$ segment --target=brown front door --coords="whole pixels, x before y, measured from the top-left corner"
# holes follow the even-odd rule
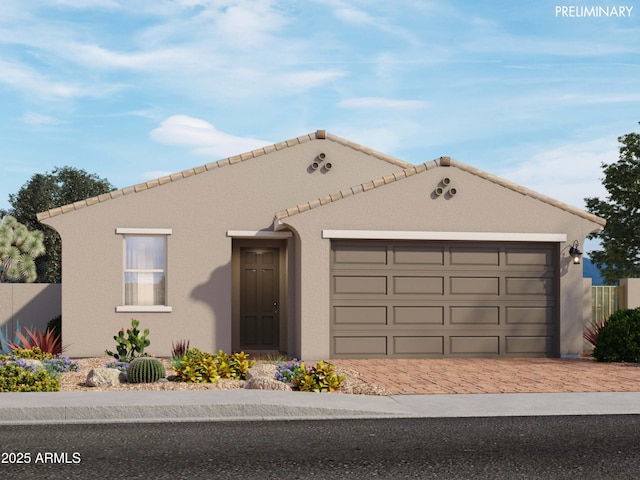
[[[247,247],[240,249],[241,260],[240,297],[240,347],[244,350],[279,350],[279,261],[277,248],[253,248]]]

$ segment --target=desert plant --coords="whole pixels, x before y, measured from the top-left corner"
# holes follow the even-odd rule
[[[217,382],[220,377],[218,373],[217,364],[215,357],[209,353],[203,352],[196,348],[190,348],[181,359],[175,360],[173,364],[177,379],[186,382],[211,383]]]
[[[122,372],[126,372],[130,362],[124,362],[117,360],[111,360],[113,361],[106,362],[104,365],[105,368],[111,368],[116,369]],[[139,357],[142,358],[144,357]]]
[[[43,243],[44,237],[42,232],[38,230],[31,231],[12,216],[7,215],[0,220],[0,282],[34,282],[37,278],[35,259],[45,253],[45,248]]]
[[[247,371],[255,364],[255,361],[247,359],[249,355],[243,352],[238,352],[234,353],[230,356],[226,354],[223,350],[219,350],[218,354],[214,357],[217,367],[217,371],[221,378],[228,378],[230,379],[245,380]]]
[[[152,383],[156,382],[160,379],[165,377],[166,373],[163,363],[159,359],[152,357],[139,357],[132,360],[127,369],[127,381],[131,383]]]
[[[58,315],[49,321],[46,328],[47,331],[53,331],[55,335],[60,335],[61,337],[61,315]]]
[[[54,375],[58,373],[68,372],[73,371],[77,371],[79,367],[78,362],[72,360],[68,357],[59,354],[52,357],[43,360],[43,366],[50,374]]]
[[[20,358],[25,359],[38,360],[43,361],[47,359],[53,358],[53,354],[44,351],[38,347],[25,348],[21,348],[17,347],[8,355],[4,357],[9,358],[14,358],[16,359]]]
[[[60,387],[60,383],[58,379],[50,374],[47,370],[42,368],[38,369],[29,368],[12,362],[0,362],[0,392],[52,392],[59,391]]]
[[[189,349],[190,341],[182,339],[176,342],[172,342],[171,357],[174,359],[179,359],[183,357]]]
[[[300,363],[300,370],[293,378],[293,386],[301,391],[326,392],[334,392],[341,384],[344,380],[344,376],[339,375],[335,373],[335,368],[330,362],[319,361],[314,367],[307,367],[304,363]]]
[[[594,349],[593,354],[596,360],[608,362],[640,362],[640,308],[636,308],[617,311],[611,315],[606,323],[599,331],[597,337],[597,343]]]
[[[283,363],[280,363],[276,365],[275,379],[284,383],[293,384],[293,379],[302,373],[306,373],[306,369],[302,366],[301,368],[302,362],[296,359]]]
[[[595,347],[597,345],[599,333],[606,324],[608,320],[604,317],[600,322],[596,321],[592,321],[590,326],[585,328],[583,335],[584,339],[588,341],[591,345]]]
[[[7,342],[7,345],[13,350],[20,348],[29,349],[37,348],[44,352],[52,354],[59,354],[63,351],[60,334],[56,335],[52,330],[48,330],[44,333],[36,329],[32,330],[26,327],[25,328],[26,336],[20,332],[16,332],[16,336],[19,340],[20,344],[11,342]]]
[[[109,350],[105,350],[106,354],[113,357],[117,360],[124,362],[129,362],[135,358],[141,356],[145,356],[144,352],[145,348],[149,346],[151,342],[146,338],[149,334],[149,329],[145,329],[143,333],[138,329],[139,321],[132,318],[131,323],[132,327],[126,330],[126,334],[124,327],[113,337],[116,342],[116,346],[117,354]]]
[[[8,346],[9,340],[9,326],[10,322],[7,322],[4,326],[4,328],[0,329],[0,354],[8,354],[13,350]],[[20,324],[19,319],[16,319],[15,331],[13,332],[14,336],[13,344],[18,344],[21,340],[14,334],[20,331]]]
[[[60,373],[78,370],[79,366],[78,362],[74,361],[67,357],[60,354],[53,355],[45,352],[35,347],[31,349],[23,349],[19,348],[6,355],[0,355],[0,362],[9,363],[14,363],[20,366],[33,368],[34,364],[28,361],[36,360],[42,363],[42,368],[46,369],[52,376]]]

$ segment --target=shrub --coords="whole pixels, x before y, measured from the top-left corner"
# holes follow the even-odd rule
[[[237,352],[229,356],[220,349],[218,353],[215,357],[218,373],[221,378],[244,380],[247,372],[255,363],[255,361],[247,359],[249,355],[243,352]]]
[[[126,330],[126,334],[124,327],[113,337],[116,342],[117,354],[109,350],[105,350],[106,354],[113,357],[117,360],[124,362],[129,362],[135,358],[140,356],[144,356],[144,349],[149,346],[151,342],[146,338],[149,334],[149,329],[145,329],[143,333],[138,329],[139,321],[132,318],[131,323],[132,327]]]
[[[292,383],[294,387],[301,391],[326,392],[334,392],[341,384],[344,380],[344,376],[339,375],[335,373],[335,367],[329,362],[320,361],[314,367],[307,367],[304,363],[300,363],[297,372],[292,378]]]
[[[612,314],[606,323],[599,331],[593,354],[597,361],[614,362],[640,362],[640,308],[635,309],[621,310]]]
[[[46,328],[47,331],[52,331],[56,335],[60,335],[61,337],[61,315],[58,315],[49,321]]]
[[[246,378],[246,372],[256,363],[248,358],[248,354],[243,352],[235,353],[229,356],[221,350],[215,356],[209,353],[203,352],[196,348],[193,348],[188,350],[182,358],[174,358],[173,365],[179,380],[190,382],[207,382],[216,383],[220,378],[235,379],[242,380]]]
[[[22,366],[16,363],[8,363],[0,362],[0,392],[52,392],[59,391],[60,387],[60,383],[57,378],[44,369],[34,369]]]
[[[17,348],[13,350],[9,356],[10,357],[28,359],[37,360],[44,361],[42,360],[53,358],[53,355],[50,353],[42,351],[39,347],[34,347],[30,348]]]
[[[39,348],[35,347],[31,349],[17,349],[13,351],[8,355],[0,355],[0,361],[6,363],[8,362],[33,369],[32,364],[28,363],[27,360],[37,360],[42,362],[42,367],[46,370],[53,376],[57,374],[72,371],[77,371],[79,367],[78,363],[61,354],[51,355],[50,353],[42,352]]]
[[[182,358],[174,361],[174,368],[178,379],[186,382],[209,383],[214,383],[218,381],[219,377],[216,360],[213,355],[203,352],[196,348],[190,348]]]
[[[164,366],[160,360],[153,357],[139,357],[132,360],[127,369],[127,380],[131,383],[152,383],[156,382],[160,379],[165,377],[166,373]]]

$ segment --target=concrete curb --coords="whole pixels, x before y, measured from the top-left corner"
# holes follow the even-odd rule
[[[227,390],[229,391],[110,392],[0,393],[0,425],[58,423],[86,423],[224,421],[390,418],[423,418],[525,416],[625,414],[640,414],[640,392],[608,393],[482,394],[373,396],[270,391],[262,390]]]

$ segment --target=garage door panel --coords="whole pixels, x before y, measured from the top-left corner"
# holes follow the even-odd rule
[[[498,295],[500,292],[499,284],[500,284],[498,277],[450,277],[450,293],[453,295]]]
[[[387,306],[336,306],[334,309],[334,323],[338,325],[351,325],[355,324],[362,325],[387,325]]]
[[[552,336],[540,336],[516,337],[506,336],[506,354],[544,354],[552,348]]]
[[[334,292],[337,294],[380,294],[385,295],[387,292],[387,276],[334,276]]]
[[[353,355],[357,356],[378,355],[387,355],[387,336],[335,336],[333,339],[333,350],[336,355]]]
[[[467,355],[474,354],[487,354],[496,355],[500,354],[500,336],[452,336],[450,339],[450,353],[453,354]]]
[[[424,248],[416,247],[406,247],[398,246],[393,248],[393,264],[397,266],[407,266],[412,267],[416,265],[425,265],[440,266],[444,265],[444,247],[428,247]]]
[[[500,253],[499,248],[495,247],[491,248],[459,247],[450,247],[450,261],[451,265],[465,266],[466,265],[485,265],[498,266],[500,263]]]
[[[393,325],[444,325],[444,307],[440,306],[395,306],[393,309]]]
[[[520,306],[516,307],[506,307],[505,319],[507,324],[539,324],[550,325],[553,323],[554,313],[552,307],[542,306]]]
[[[332,273],[331,356],[347,358],[400,357],[405,358],[455,356],[465,357],[516,356],[542,356],[558,354],[558,308],[556,297],[558,285],[558,246],[554,244],[517,244],[513,242],[434,242],[354,241],[345,248],[343,240],[341,263],[337,264],[333,253]],[[366,256],[357,254],[359,247],[365,247]],[[389,263],[381,264],[383,250]]]
[[[336,265],[345,264],[361,264],[386,265],[387,261],[387,250],[385,246],[359,246],[357,247],[349,245],[336,245],[333,250],[334,252],[334,262]]]
[[[394,336],[392,340],[392,353],[396,355],[440,355],[444,354],[444,337],[440,336]]]
[[[508,247],[505,249],[506,265],[513,266],[522,266],[526,265],[531,266],[536,266],[553,267],[555,263],[550,249],[536,248],[526,248]]]
[[[537,277],[505,277],[506,291],[506,295],[538,295],[547,296],[553,293],[553,278]]]
[[[500,322],[500,308],[496,306],[479,307],[475,306],[471,307],[462,306],[458,307],[450,307],[450,323],[453,325],[468,325],[472,326],[481,324],[488,325],[498,325]]]
[[[413,294],[432,295],[442,295],[444,292],[444,278],[442,277],[405,276],[393,276],[393,293],[399,295]]]

